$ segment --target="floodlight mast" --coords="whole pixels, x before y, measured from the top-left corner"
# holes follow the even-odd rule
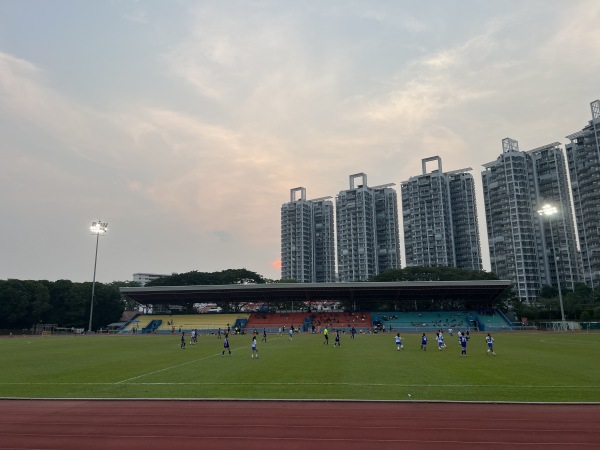
[[[560,282],[558,267],[557,260],[558,262],[558,257],[556,256],[552,224],[552,217],[558,213],[558,209],[554,206],[549,204],[545,204],[540,211],[538,209],[538,214],[543,217],[547,218],[550,225],[550,229],[552,248],[552,256],[554,260],[555,269],[558,289],[559,299],[561,314],[561,319],[564,326],[565,322],[565,318],[563,302],[562,293]]]
[[[96,240],[95,258],[94,267],[92,289],[90,309],[90,316],[89,321],[88,332],[91,333],[92,331],[93,304],[94,299],[95,285],[96,272],[97,264],[98,246],[99,240],[100,235],[105,235],[108,229],[108,224],[100,221],[93,222],[90,228],[91,234],[95,234],[97,239]]]

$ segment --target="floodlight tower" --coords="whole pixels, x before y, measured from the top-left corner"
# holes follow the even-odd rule
[[[553,233],[552,222],[552,218],[557,214],[558,210],[556,207],[545,203],[541,210],[538,210],[538,214],[542,217],[546,217],[550,225],[550,229],[552,248],[552,257],[554,258],[554,262],[557,281],[558,290],[560,307],[561,311],[561,318],[564,327],[565,320],[565,316],[564,311],[562,294],[559,275],[557,261],[560,259],[556,255]]]
[[[97,221],[98,222],[93,222],[90,228],[91,234],[95,234],[97,238],[96,241],[95,259],[94,266],[93,278],[91,299],[89,324],[88,329],[89,333],[93,332],[92,331],[93,303],[94,299],[95,285],[96,271],[97,263],[98,247],[99,239],[100,235],[105,235],[108,229],[108,223]]]

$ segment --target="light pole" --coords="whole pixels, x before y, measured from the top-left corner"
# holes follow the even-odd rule
[[[97,235],[96,244],[95,257],[93,279],[91,299],[89,325],[88,330],[90,334],[92,331],[93,303],[94,299],[95,283],[97,262],[98,248],[99,239],[100,235],[105,235],[108,229],[108,223],[99,221],[93,222],[90,228],[91,233]]]
[[[547,217],[550,225],[550,229],[552,248],[552,256],[554,260],[555,269],[557,281],[558,290],[560,307],[561,313],[561,319],[564,326],[565,320],[565,316],[564,311],[562,294],[559,275],[558,266],[558,257],[556,256],[552,224],[552,217],[558,212],[557,207],[547,204],[542,207],[542,210],[538,210],[538,214],[543,217]]]

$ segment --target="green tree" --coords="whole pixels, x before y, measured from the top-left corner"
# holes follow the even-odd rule
[[[105,327],[109,324],[119,321],[125,309],[125,304],[121,296],[118,286],[113,283],[109,284],[96,283],[94,308],[92,322],[92,329],[95,330]]]
[[[124,296],[121,296],[124,307],[124,310],[131,311],[137,311],[141,306],[139,303]],[[134,281],[114,281],[109,284],[117,288],[117,289],[123,287],[141,287],[141,283]]]
[[[43,322],[47,323],[60,324],[65,325],[64,320],[67,310],[68,300],[73,284],[70,280],[58,280],[54,282],[43,282],[46,284],[50,294],[50,304],[51,308],[44,316]]]
[[[24,285],[20,280],[8,279],[10,280],[0,281],[0,327],[9,328],[13,328],[22,327],[28,325],[29,299],[28,294]]]
[[[469,270],[450,267],[431,267],[413,266],[400,269],[391,269],[383,273],[372,278],[370,281],[377,282],[408,281],[459,281],[482,280],[498,280],[498,276],[491,272]]]
[[[248,283],[263,284],[267,281],[260,275],[245,269],[228,269],[222,271],[209,273],[194,271],[153,280],[145,285],[148,286],[174,286],[197,285],[217,285],[240,284],[250,284]]]
[[[43,322],[45,314],[51,309],[50,296],[50,292],[44,282],[36,281],[26,281],[25,285],[28,292],[29,300],[29,317],[33,323]]]

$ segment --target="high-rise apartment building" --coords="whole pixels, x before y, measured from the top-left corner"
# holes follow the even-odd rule
[[[482,262],[477,219],[477,212],[473,177],[469,172],[471,168],[444,173],[440,156],[422,159],[422,175],[412,177],[401,184],[405,253],[407,266],[448,266],[474,270],[482,270]],[[437,169],[427,173],[427,162],[437,161]]]
[[[309,201],[312,206],[313,242],[313,263],[314,271],[313,282],[332,282],[336,281],[335,265],[335,240],[334,229],[335,225],[334,220],[334,207],[330,197],[324,197],[315,199]]]
[[[294,280],[298,282],[335,282],[335,265],[333,204],[329,197],[310,200],[306,200],[306,190],[303,186],[290,190],[290,202],[283,204],[281,210],[281,273],[282,279]],[[299,192],[300,197],[296,198]]]
[[[600,100],[596,100],[590,104],[592,119],[582,130],[567,136],[570,141],[566,146],[566,152],[569,169],[577,229],[580,244],[583,280],[589,286],[593,288],[600,286]]]
[[[336,200],[337,249],[338,273],[339,280],[343,282],[366,281],[372,277],[381,273],[386,270],[400,268],[399,228],[397,204],[397,195],[391,184],[372,187],[367,187],[367,175],[363,173],[358,173],[349,176],[350,190],[340,191]],[[355,180],[361,178],[360,184],[355,185]]]
[[[528,151],[520,151],[517,140],[506,138],[502,140],[503,152],[495,161],[484,165],[485,169],[482,174],[491,268],[500,278],[513,280],[516,292],[524,301],[531,301],[537,298],[543,285],[558,285],[565,286],[571,289],[580,278],[579,264],[564,159],[559,143],[554,143]],[[544,205],[551,205],[556,208],[556,216],[539,216]]]

